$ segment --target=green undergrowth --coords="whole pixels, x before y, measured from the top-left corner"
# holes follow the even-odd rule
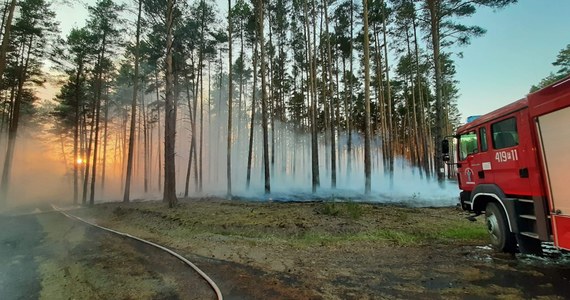
[[[372,205],[352,202],[344,203],[333,202],[317,203],[258,203],[215,201],[194,201],[181,204],[177,209],[167,209],[164,204],[156,202],[126,204],[107,204],[84,210],[79,213],[116,227],[170,242],[179,242],[200,237],[223,238],[254,243],[286,244],[297,247],[306,247],[322,245],[336,245],[360,243],[377,243],[395,246],[418,246],[435,243],[456,244],[467,244],[485,241],[486,232],[482,222],[472,223],[465,219],[463,213],[453,208],[409,208]]]
[[[320,212],[325,215],[334,216],[348,217],[354,219],[360,219],[364,212],[363,206],[355,202],[346,202],[342,203],[336,202],[325,202],[321,207]]]

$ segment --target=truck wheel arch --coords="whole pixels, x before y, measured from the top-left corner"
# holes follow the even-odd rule
[[[493,184],[480,184],[471,192],[471,209],[477,213],[480,213],[485,210],[487,203],[492,202],[498,202],[507,217],[507,221],[510,231],[514,233],[519,233],[518,224],[516,220],[515,199],[509,199],[504,193],[501,188]]]
[[[497,195],[489,193],[478,193],[473,196],[472,203],[472,208],[475,212],[480,213],[485,210],[486,207],[489,202],[493,202],[498,203],[500,207],[502,207],[503,211],[507,217],[507,221],[510,231],[513,232],[512,224],[511,223],[510,216],[503,202]]]

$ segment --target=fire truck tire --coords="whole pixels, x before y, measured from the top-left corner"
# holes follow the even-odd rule
[[[524,254],[530,254],[540,256],[544,255],[543,254],[541,243],[541,241],[537,239],[525,236],[521,234],[516,234],[516,239],[518,243],[519,247],[519,251]]]
[[[517,246],[515,235],[511,233],[508,226],[507,217],[501,207],[495,202],[489,202],[486,207],[485,213],[487,229],[489,234],[492,247],[499,252],[503,252],[512,253],[516,252]]]

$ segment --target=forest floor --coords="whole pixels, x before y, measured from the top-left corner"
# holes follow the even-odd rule
[[[570,259],[561,253],[548,258],[495,254],[487,245],[487,236],[482,217],[473,223],[467,220],[464,212],[456,208],[412,208],[393,205],[323,202],[294,203],[231,201],[212,198],[183,200],[176,209],[169,209],[161,202],[110,203],[97,205],[93,208],[76,210],[74,214],[99,224],[153,241],[174,249],[194,262],[216,281],[227,299],[408,299],[412,298],[481,299],[497,298],[504,299],[536,298],[545,299],[564,299],[570,296]]]

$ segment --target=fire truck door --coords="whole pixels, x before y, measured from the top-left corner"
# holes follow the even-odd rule
[[[478,183],[477,173],[480,168],[480,162],[476,158],[479,152],[478,147],[478,137],[476,131],[470,131],[460,135],[458,146],[459,150],[458,161],[459,168],[458,169],[458,174],[460,178],[461,189],[471,191]]]
[[[529,176],[525,158],[523,154],[529,142],[529,136],[519,133],[529,129],[527,125],[525,128],[525,123],[520,119],[522,115],[518,113],[491,124],[491,136],[493,149],[490,154],[492,169],[490,172],[494,174],[494,181],[503,191],[506,195],[523,195],[528,193],[529,181]]]
[[[538,117],[537,127],[542,147],[542,155],[544,172],[546,176],[547,184],[546,188],[550,199],[550,205],[553,222],[553,230],[555,242],[559,247],[570,250],[570,184],[569,180],[570,176],[570,107],[569,107]]]
[[[477,164],[473,164],[472,166],[480,183],[494,183],[494,175],[492,171],[492,164],[491,153],[489,144],[490,140],[487,126],[483,126],[478,129],[479,141],[479,146],[480,152],[476,156]]]

